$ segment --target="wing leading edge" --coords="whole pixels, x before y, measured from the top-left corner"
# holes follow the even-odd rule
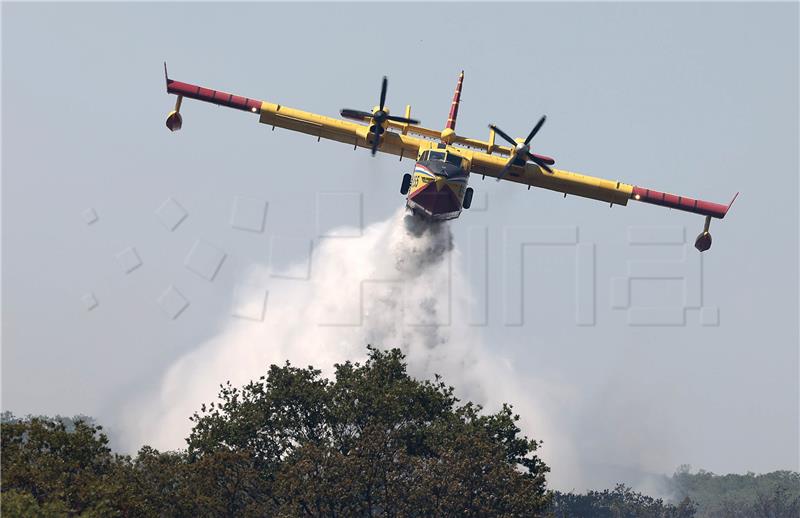
[[[537,187],[574,195],[620,205],[627,205],[628,199],[702,215],[706,217],[703,231],[696,237],[695,246],[701,252],[709,249],[711,245],[710,223],[712,218],[723,219],[740,193],[736,193],[728,205],[663,192],[614,181],[562,170],[554,169],[549,173],[535,163],[527,163],[524,167],[518,166],[513,167],[501,179]],[[472,154],[472,171],[478,174],[497,178],[501,177],[507,158],[477,152]]]
[[[704,229],[694,244],[701,252],[711,247],[710,220],[724,218],[738,195],[727,205],[671,194],[620,182],[553,168],[549,171],[535,163],[507,166],[515,152],[514,148],[495,144],[495,131],[490,131],[488,142],[456,135],[454,129],[463,73],[459,79],[447,128],[441,132],[412,124],[384,121],[384,130],[376,133],[369,130],[375,121],[364,118],[365,124],[325,116],[261,100],[249,98],[169,79],[164,64],[167,92],[177,96],[175,108],[168,116],[166,124],[171,131],[181,130],[182,122],[180,111],[181,101],[185,97],[258,114],[261,123],[310,135],[368,149],[373,148],[375,135],[381,135],[377,151],[415,159],[420,151],[437,146],[453,146],[469,159],[472,173],[536,187],[619,205],[626,205],[629,199],[706,216]],[[410,118],[410,107],[406,107],[406,118]]]
[[[178,96],[175,109],[169,115],[166,126],[174,132],[182,127],[182,121],[179,111],[184,97],[257,114],[261,123],[275,127],[283,128],[313,136],[319,139],[323,138],[369,149],[372,145],[369,139],[369,126],[300,110],[269,102],[237,95],[166,78],[167,92]],[[382,140],[378,150],[403,157],[416,158],[422,140],[413,136],[386,130],[382,135]],[[390,127],[405,125],[389,122]]]

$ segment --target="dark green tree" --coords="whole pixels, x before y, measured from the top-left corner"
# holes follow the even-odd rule
[[[325,379],[317,369],[272,366],[265,376],[240,388],[222,385],[219,399],[192,416],[194,423],[186,452],[160,452],[145,445],[133,458],[112,453],[101,427],[82,419],[32,417],[18,419],[7,413],[2,415],[2,467],[1,500],[3,516],[16,517],[298,517],[537,516],[550,501],[544,485],[548,467],[535,455],[540,443],[522,436],[510,406],[488,415],[479,406],[460,402],[440,379],[419,382],[408,375],[403,355],[397,349],[385,352],[370,348],[367,362],[336,365],[333,379]]]
[[[417,381],[408,375],[402,353],[397,349],[385,352],[370,347],[369,359],[362,365],[348,362],[336,366],[334,380],[327,380],[314,367],[272,366],[267,375],[239,389],[228,384],[221,386],[219,400],[192,416],[195,425],[187,442],[190,462],[196,463],[223,452],[251,460],[256,479],[243,472],[243,484],[234,488],[241,496],[229,495],[235,512],[248,507],[271,505],[277,514],[293,516],[533,516],[547,506],[548,496],[545,490],[546,465],[534,454],[540,444],[520,435],[516,417],[508,405],[495,414],[485,415],[479,406],[459,403],[452,390],[438,378],[434,381]],[[255,492],[243,489],[248,486],[270,495],[270,503],[247,497]]]
[[[3,417],[2,432],[2,473],[3,509],[4,516],[101,516],[113,514],[114,503],[117,499],[115,493],[119,488],[118,479],[114,476],[117,458],[108,447],[108,440],[99,427],[80,419],[46,418],[38,417],[18,420],[7,414]]]

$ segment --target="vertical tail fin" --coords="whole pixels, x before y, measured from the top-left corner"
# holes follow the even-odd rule
[[[461,91],[464,75],[463,69],[459,76],[458,82],[455,90],[448,120],[447,119],[446,129],[449,129],[455,131],[457,117],[460,100]]]

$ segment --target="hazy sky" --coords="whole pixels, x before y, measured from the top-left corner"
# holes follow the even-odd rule
[[[560,168],[723,203],[742,191],[726,220],[712,222],[713,248],[701,256],[691,247],[703,218],[634,202],[623,208],[474,177],[475,205],[451,225],[472,304],[452,321],[471,328],[498,361],[507,364],[536,391],[550,428],[544,452],[568,442],[582,479],[564,475],[560,484],[600,485],[636,472],[670,472],[682,462],[721,473],[798,468],[798,4],[779,4],[296,4],[2,4],[2,408],[20,414],[90,414],[118,432],[130,400],[157,390],[170,366],[233,327],[259,329],[282,301],[272,297],[305,280],[272,276],[254,288],[243,280],[261,266],[272,272],[308,261],[334,227],[386,222],[404,202],[398,186],[410,163],[259,125],[256,116],[188,100],[183,105],[184,129],[172,135],[163,123],[176,98],[165,93],[162,61],[175,79],[330,115],[345,107],[368,109],[377,103],[381,75],[389,76],[388,104],[397,114],[407,103],[427,127],[444,127],[458,71],[466,70],[457,133],[484,139],[491,121],[513,135],[525,135],[543,113],[549,119],[534,141],[534,150],[555,157]],[[267,290],[265,318],[254,305],[239,311],[240,301],[263,300]],[[289,314],[308,327],[318,327],[299,306]]]

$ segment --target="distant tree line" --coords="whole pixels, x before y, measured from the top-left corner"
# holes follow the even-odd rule
[[[590,491],[584,494],[566,493],[558,491],[553,492],[548,516],[555,518],[691,518],[696,516],[696,507],[690,499],[686,498],[677,505],[666,503],[661,499],[653,498],[634,491],[623,484],[618,484],[614,490]]]
[[[737,474],[719,475],[702,470],[692,475],[689,465],[684,465],[668,480],[676,499],[689,498],[698,505],[698,518],[800,518],[800,473],[789,471],[778,471],[766,474],[749,473],[742,475]]]
[[[239,388],[221,384],[219,398],[190,417],[194,424],[185,450],[164,453],[144,445],[134,457],[112,452],[101,427],[88,418],[15,417],[7,412],[2,415],[2,469],[0,473],[0,502],[3,517],[344,517],[592,517],[682,518],[696,516],[695,498],[712,498],[703,482],[716,476],[676,472],[682,495],[679,504],[664,503],[620,485],[613,490],[580,494],[547,491],[544,479],[549,469],[536,454],[541,443],[522,436],[512,409],[506,405],[497,413],[487,414],[471,402],[461,403],[438,376],[434,381],[418,381],[408,376],[404,358],[399,350],[383,351],[372,348],[364,365],[349,362],[336,366],[334,380],[325,379],[314,367],[272,366],[262,378]],[[783,491],[763,497],[757,490],[749,500],[757,511],[786,512],[798,509],[791,492]],[[733,518],[798,516],[774,514],[725,514]],[[797,482],[796,472],[786,480]]]
[[[682,466],[670,477],[664,477],[665,486],[673,493],[670,503],[638,493],[623,485],[618,485],[614,490],[592,491],[583,494],[551,492],[550,515],[560,518],[615,518],[619,517],[642,518],[800,518],[800,472],[780,471],[758,475],[751,473],[744,475],[718,475],[702,470],[692,475],[689,466]]]

